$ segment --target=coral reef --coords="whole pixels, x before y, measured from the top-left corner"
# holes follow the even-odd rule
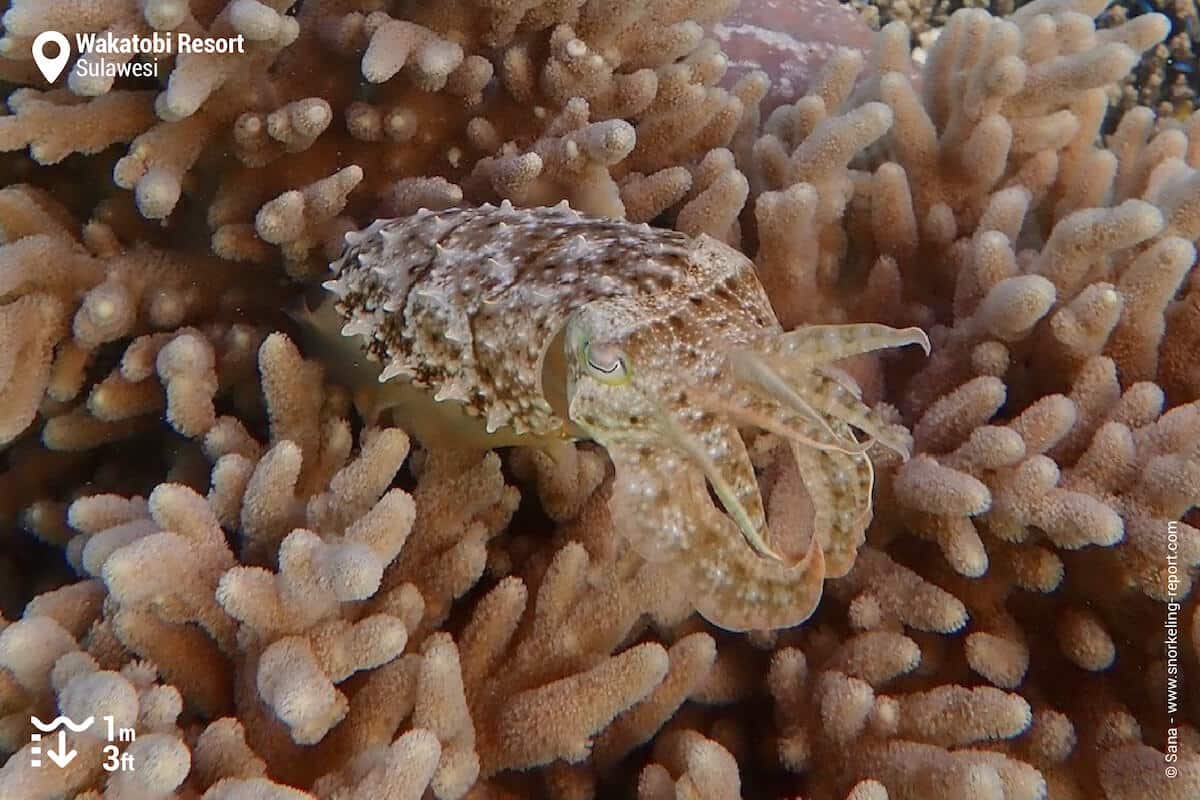
[[[869,48],[819,14],[780,18],[774,0],[746,0],[730,23],[730,0],[330,0],[8,0],[0,56],[8,112],[0,123],[0,798],[280,798],[740,797],[1180,800],[1200,796],[1200,614],[1193,586],[1200,563],[1200,270],[1200,116],[1133,106],[1101,137],[1122,80],[1171,35],[1169,20],[1150,12],[1097,31],[1101,0],[1035,0],[1002,19],[972,8],[953,13],[917,64],[903,23],[885,24]],[[858,549],[820,541],[831,569],[817,613],[800,627],[729,634],[697,616],[669,559],[648,559],[627,541],[606,452],[592,444],[488,451],[415,440],[401,413],[369,419],[355,393],[355,344],[308,342],[290,315],[341,252],[346,234],[380,217],[507,200],[520,207],[554,205],[722,240],[750,257],[784,328],[869,322],[928,330],[934,353],[846,358],[835,375],[911,446],[912,459],[872,447],[875,519]],[[158,79],[106,78],[73,68],[51,87],[32,66],[32,39],[49,28],[73,34],[244,36],[245,52],[107,55],[153,66]],[[804,548],[831,509],[773,432],[748,439],[767,519]],[[138,735],[114,747],[137,767],[112,772],[103,727],[64,734],[77,756],[63,768],[34,766],[31,716],[105,719]],[[819,67],[791,59],[808,18],[827,55]],[[792,43],[752,34],[778,25]]]
[[[1197,49],[1200,45],[1200,10],[1194,0],[1115,0],[1097,16],[1097,27],[1103,29],[1119,26],[1130,19],[1148,13],[1162,14],[1170,21],[1171,29],[1165,40],[1146,51],[1135,68],[1116,85],[1110,88],[1111,107],[1108,117],[1108,128],[1112,127],[1125,111],[1139,105],[1153,108],[1161,116],[1185,119],[1195,110],[1197,93],[1200,89],[1200,63],[1197,59]],[[861,14],[864,20],[876,30],[891,21],[903,21],[912,35],[915,59],[922,60],[926,49],[937,39],[951,14],[962,8],[982,8],[998,16],[1010,14],[1030,0],[843,0]]]

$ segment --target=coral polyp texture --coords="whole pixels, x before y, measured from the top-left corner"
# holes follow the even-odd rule
[[[1131,106],[1126,77],[1171,34],[1167,18],[1148,12],[1122,22],[1096,0],[1034,0],[1005,17],[958,10],[915,62],[908,27],[893,21],[868,46],[844,7],[797,13],[774,1],[675,0],[334,0],[8,0],[0,40],[0,176],[0,799],[131,798],[684,798],[1182,800],[1200,796],[1200,615],[1192,586],[1200,566],[1200,117]],[[33,63],[34,38],[45,33],[242,39],[234,52],[77,54],[53,85]],[[137,731],[110,744],[106,725],[62,732],[69,763],[49,763],[32,723],[62,716]],[[671,294],[718,274],[699,295],[715,304],[670,324]],[[714,552],[732,553],[713,593],[693,566]],[[103,59],[152,67],[157,78],[104,77]],[[462,231],[402,245],[403,236],[453,218]],[[766,574],[795,604],[749,591]]]

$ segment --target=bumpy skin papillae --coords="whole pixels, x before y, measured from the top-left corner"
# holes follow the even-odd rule
[[[469,415],[482,417],[490,434],[506,427],[535,438],[561,436],[564,422],[542,392],[543,356],[571,313],[580,306],[603,299],[656,291],[679,276],[690,250],[690,239],[679,233],[583,217],[562,204],[554,208],[514,209],[506,203],[503,207],[459,208],[376,222],[362,232],[347,234],[348,248],[333,268],[338,276],[324,285],[340,298],[339,309],[346,320],[342,335],[360,335],[369,354],[382,362],[381,382],[398,377],[443,399],[462,403]],[[624,263],[633,252],[642,254],[636,264]]]
[[[928,341],[922,331],[871,324],[823,326],[783,333],[749,259],[708,236],[692,239],[677,232],[582,216],[566,207],[518,209],[506,204],[430,212],[376,223],[347,237],[347,249],[325,286],[332,294],[338,336],[357,338],[367,358],[379,367],[374,411],[387,404],[390,387],[403,386],[457,410],[464,440],[541,445],[573,438],[591,438],[605,447],[617,468],[611,504],[615,519],[644,557],[677,563],[696,608],[710,621],[730,629],[785,627],[804,621],[816,606],[828,565],[835,575],[849,570],[869,519],[873,472],[865,450],[875,441],[908,454],[833,361],[860,353]],[[774,547],[756,477],[738,427],[755,426],[788,440],[814,511],[806,552],[783,554]],[[421,433],[423,419],[402,419],[402,423]]]

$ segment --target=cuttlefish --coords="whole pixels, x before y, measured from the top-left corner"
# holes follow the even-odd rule
[[[692,603],[710,622],[730,630],[788,627],[808,618],[818,603],[829,560],[847,570],[871,517],[873,470],[867,450],[878,443],[907,457],[907,440],[863,402],[858,386],[834,362],[860,353],[915,344],[930,350],[923,330],[868,323],[808,326],[784,333],[748,257],[713,238],[578,214],[565,205],[523,209],[506,204],[432,211],[377,222],[347,235],[344,253],[333,265],[325,299],[307,310],[307,319],[340,354],[325,358],[355,368],[348,378],[369,417],[387,411],[423,439],[490,447],[523,444],[548,448],[590,438],[606,450],[616,470],[609,503],[615,524],[644,558],[677,564]],[[811,530],[804,553],[783,553],[771,531],[743,430],[760,430],[788,442],[812,508]]]

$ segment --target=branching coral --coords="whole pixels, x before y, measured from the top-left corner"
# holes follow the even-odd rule
[[[1169,33],[1156,13],[1095,30],[1100,0],[1034,0],[1005,19],[959,10],[915,64],[906,27],[890,23],[869,47],[819,13],[806,33],[767,0],[746,0],[734,19],[726,0],[455,0],[443,3],[257,0],[10,0],[0,46],[9,114],[0,120],[0,608],[0,797],[408,798],[605,797],[1005,798],[1192,798],[1200,789],[1200,620],[1193,587],[1200,561],[1200,272],[1200,116],[1175,121],[1135,107],[1103,138],[1113,87]],[[411,440],[403,411],[379,417],[354,395],[356,351],[307,342],[285,313],[342,248],[344,234],[383,216],[498,201],[550,205],[718,238],[751,256],[784,327],[866,321],[928,330],[934,355],[847,359],[837,367],[914,457],[873,451],[875,520],[864,541],[833,551],[821,606],[804,627],[734,636],[698,619],[670,563],[643,560],[610,514],[611,468],[592,444],[479,453]],[[69,76],[47,86],[31,65],[32,38],[43,32],[245,36],[245,53],[161,55],[157,83]],[[810,542],[820,494],[763,433],[746,436],[769,518],[799,547]],[[108,715],[139,732],[124,748],[140,769],[108,774],[96,731],[70,735],[78,756],[66,770],[32,767],[29,717]],[[796,40],[847,43],[803,75]],[[788,39],[749,35],[774,22]]]

